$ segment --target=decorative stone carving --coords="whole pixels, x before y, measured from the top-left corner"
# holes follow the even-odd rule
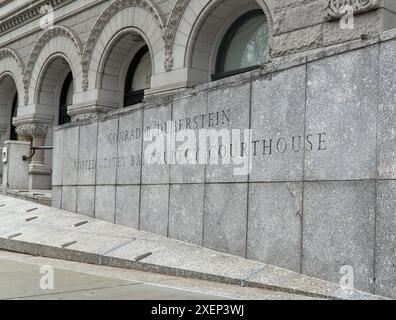
[[[161,30],[164,30],[165,27],[158,11],[154,4],[147,0],[116,0],[107,8],[105,10],[97,20],[90,34],[87,42],[84,49],[83,57],[82,61],[83,73],[83,81],[82,86],[84,91],[87,91],[89,83],[88,76],[89,67],[94,49],[99,37],[106,25],[111,19],[112,17],[120,11],[128,7],[139,7],[148,10],[156,19]]]
[[[68,38],[73,41],[77,49],[80,56],[82,55],[83,47],[82,43],[79,37],[67,28],[60,26],[56,26],[51,28],[46,32],[42,35],[36,43],[29,57],[24,73],[23,82],[25,92],[24,101],[26,106],[29,101],[29,92],[28,92],[30,84],[32,74],[36,61],[39,56],[41,51],[48,42],[52,39],[59,36],[63,36]]]
[[[24,70],[24,64],[22,60],[16,52],[11,49],[7,48],[3,48],[5,49],[0,49],[0,60],[4,58],[9,57],[13,58],[17,63],[20,69],[23,70]]]
[[[345,12],[342,10],[348,5],[352,7],[354,14],[356,14],[372,10],[378,9],[380,6],[379,0],[329,0],[326,10],[326,20],[333,20],[338,19],[345,15]]]
[[[19,126],[16,128],[16,132],[19,136],[26,137],[46,137],[48,130],[48,126],[40,124],[27,124]]]

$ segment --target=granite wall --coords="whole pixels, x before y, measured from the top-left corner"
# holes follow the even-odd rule
[[[271,73],[258,71],[203,86],[141,107],[125,109],[99,118],[57,128],[54,132],[53,206],[186,241],[199,245],[261,261],[338,283],[345,278],[345,270],[353,270],[355,288],[396,298],[396,113],[395,109],[396,87],[396,41],[392,40],[324,58],[305,58],[291,66]],[[248,175],[235,174],[235,164],[148,164],[143,155],[151,143],[142,138],[153,128],[171,131],[166,125],[169,120],[178,130],[185,129],[198,133],[200,129],[251,129],[252,140],[234,151],[226,144],[219,147],[219,155],[232,154],[248,159],[251,169]]]

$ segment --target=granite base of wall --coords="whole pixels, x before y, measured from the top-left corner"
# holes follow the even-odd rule
[[[309,62],[270,74],[253,73],[250,77],[239,76],[231,83],[224,81],[190,90],[158,103],[135,108],[127,108],[90,121],[63,126],[54,130],[53,206],[116,223],[125,225],[286,268],[330,281],[354,286],[358,289],[396,298],[396,115],[394,111],[396,86],[394,79],[396,72],[396,42],[390,41],[353,51]],[[170,137],[187,132],[196,138],[205,130],[229,133],[239,129],[248,129],[249,138],[234,144],[234,138],[244,136],[245,131],[238,132],[227,144],[222,138],[215,149],[210,143],[188,151],[197,157],[203,149],[203,154],[231,160],[230,164],[182,164],[167,157],[173,149],[158,152],[154,147],[153,131]],[[185,141],[185,137],[177,140],[178,146]],[[148,163],[153,156],[158,162]]]

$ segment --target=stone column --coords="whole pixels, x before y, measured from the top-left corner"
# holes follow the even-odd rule
[[[29,190],[49,190],[51,186],[51,170],[46,167],[45,160],[45,155],[44,150],[36,150],[33,156],[30,160],[29,169]],[[35,123],[31,124],[27,124],[21,125],[17,127],[17,133],[25,142],[28,138],[32,139],[32,147],[38,147],[45,146],[45,140],[47,135],[48,129],[48,124],[44,123]]]
[[[7,125],[1,124],[0,125],[0,151],[2,151],[3,146],[4,148],[4,143],[6,139],[7,127]],[[2,159],[0,158],[0,179],[2,179],[3,171],[3,162],[1,161]]]

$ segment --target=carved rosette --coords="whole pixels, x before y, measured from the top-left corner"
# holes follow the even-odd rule
[[[374,10],[379,8],[380,6],[379,0],[329,0],[326,10],[326,18],[329,20],[333,20],[341,18],[345,14],[344,10],[346,6],[352,6],[354,14],[358,14],[364,12]]]
[[[16,129],[16,133],[20,136],[25,137],[46,137],[48,130],[48,126],[40,124],[25,124],[27,125],[22,125],[17,127]]]

